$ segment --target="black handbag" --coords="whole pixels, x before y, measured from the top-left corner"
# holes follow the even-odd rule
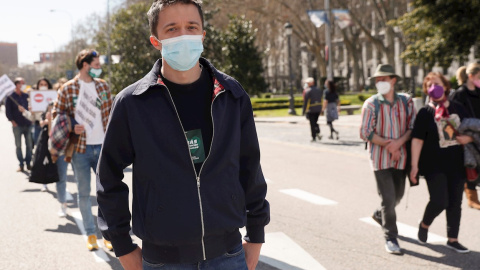
[[[36,148],[35,152],[33,156],[33,164],[29,178],[29,182],[39,183],[44,184],[54,183],[59,181],[59,177],[57,169],[57,164],[53,163],[50,153],[48,149],[48,142],[49,138],[48,131],[48,125],[45,125],[40,132],[38,140],[35,147]]]

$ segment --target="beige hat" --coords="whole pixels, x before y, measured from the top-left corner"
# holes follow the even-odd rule
[[[373,79],[377,77],[388,76],[394,76],[398,79],[397,80],[401,77],[396,74],[395,73],[394,69],[391,65],[385,64],[379,64],[377,67],[375,72],[373,76],[367,79],[369,80]]]

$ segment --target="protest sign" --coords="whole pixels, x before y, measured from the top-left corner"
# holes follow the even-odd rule
[[[42,90],[38,91],[33,89],[30,93],[30,101],[31,111],[34,112],[43,112],[45,111],[47,107],[49,102],[56,100],[57,96],[57,91],[53,90]]]
[[[15,86],[13,82],[10,80],[6,74],[4,74],[4,75],[0,77],[0,101],[4,99],[5,97],[6,96],[15,90]]]
[[[87,135],[92,132],[94,126],[94,122],[96,118],[98,113],[100,113],[96,105],[98,97],[90,94],[85,91],[80,91],[79,96],[76,103],[75,112],[75,119],[79,124],[84,125]]]

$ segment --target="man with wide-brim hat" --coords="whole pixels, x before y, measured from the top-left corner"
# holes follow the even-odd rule
[[[385,239],[385,248],[388,253],[395,254],[403,254],[397,240],[398,232],[396,221],[395,205],[398,205],[404,194],[406,178],[407,153],[405,144],[410,138],[415,118],[415,111],[412,100],[409,96],[395,93],[394,86],[399,77],[395,72],[392,66],[387,64],[380,64],[370,79],[374,79],[378,94],[374,95],[366,100],[362,109],[362,124],[360,130],[360,136],[364,141],[368,142],[370,162],[373,169],[377,185],[377,190],[381,200],[381,206],[374,213],[372,218],[381,225]]]

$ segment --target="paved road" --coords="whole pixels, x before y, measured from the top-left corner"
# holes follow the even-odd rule
[[[405,252],[404,256],[389,255],[384,250],[380,228],[376,226],[369,217],[379,201],[363,144],[358,138],[358,116],[345,116],[336,122],[341,137],[339,141],[324,140],[310,144],[308,125],[302,116],[272,119],[265,118],[257,119],[257,128],[262,151],[262,165],[269,187],[267,198],[271,204],[271,222],[266,228],[266,243],[262,250],[261,263],[257,269],[464,269],[480,269],[480,237],[478,233],[479,212],[468,208],[464,201],[460,241],[472,250],[471,254],[458,255],[445,247],[445,215],[441,214],[431,228],[430,243],[425,246],[418,245],[414,239],[417,225],[428,199],[425,183],[411,189],[397,208],[398,222],[401,234],[400,243]],[[87,252],[76,203],[76,187],[70,170],[67,187],[74,201],[69,202],[68,218],[56,217],[58,206],[54,185],[50,185],[50,192],[41,192],[38,184],[29,183],[25,174],[15,172],[17,164],[14,151],[12,130],[2,111],[0,115],[0,179],[4,181],[0,193],[0,231],[1,235],[0,269],[122,269],[113,253],[102,249],[95,253]],[[127,184],[131,183],[131,170],[127,169],[125,173]],[[326,134],[325,119],[320,117],[322,133]],[[96,213],[96,205],[92,189],[92,201]]]

